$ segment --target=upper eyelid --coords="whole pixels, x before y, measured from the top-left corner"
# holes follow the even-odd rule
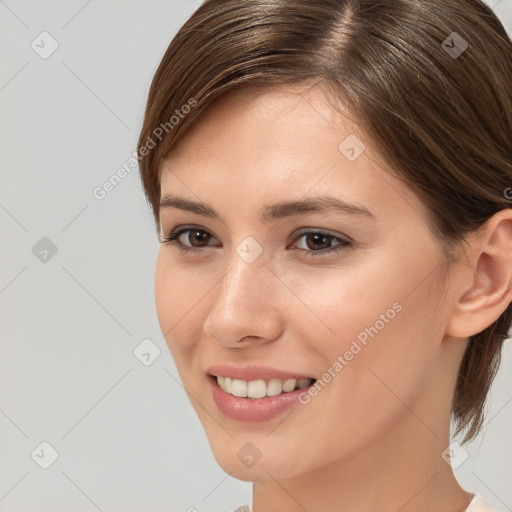
[[[189,226],[190,225],[186,225],[182,226],[179,226],[172,230],[168,232],[164,232],[162,236],[180,236],[184,233],[188,231],[192,231],[195,230],[199,231],[203,231],[213,236],[218,239],[219,238],[210,231],[210,230],[197,226],[193,225]]]
[[[303,228],[299,228],[299,230],[293,237],[294,242],[299,238],[306,234],[315,233],[324,234],[333,238],[347,242],[353,242],[353,240],[348,236],[344,234],[332,233],[327,229],[315,227],[307,227]],[[199,226],[193,225],[182,225],[184,226],[179,226],[168,233],[162,236],[173,236],[178,237],[187,232],[195,230],[199,231],[203,231],[209,234],[218,239],[219,238],[209,230],[205,228]]]

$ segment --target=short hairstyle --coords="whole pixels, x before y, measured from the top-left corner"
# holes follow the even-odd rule
[[[401,180],[408,184],[428,208],[428,225],[440,243],[446,262],[456,261],[454,248],[462,246],[466,237],[498,211],[510,207],[512,175],[512,41],[496,14],[481,0],[206,0],[179,30],[164,55],[151,84],[137,150],[143,187],[160,231],[159,213],[161,162],[214,100],[239,87],[321,83],[335,104],[345,106]],[[459,369],[452,406],[455,434],[465,433],[463,441],[474,439],[483,425],[486,398],[499,365],[502,346],[512,322],[511,304],[491,326],[471,336]]]

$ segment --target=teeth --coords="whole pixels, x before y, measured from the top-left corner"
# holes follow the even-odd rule
[[[266,384],[264,380],[256,380],[248,382],[247,392],[247,396],[251,398],[261,398],[266,396],[267,388]]]
[[[234,379],[232,382],[231,390],[231,394],[238,397],[247,397],[248,386],[247,382],[242,380]]]
[[[294,390],[296,385],[296,379],[290,379],[283,382],[283,392],[290,392]]]
[[[267,386],[267,390],[266,392],[267,396],[274,396],[278,395],[282,393],[283,389],[282,390],[283,385],[282,381],[274,378],[270,380]]]
[[[297,381],[297,385],[298,389],[301,389],[308,386],[312,381],[312,379],[311,379],[303,378],[305,379],[300,379]]]
[[[262,379],[250,381],[246,381],[238,379],[232,379],[229,377],[216,376],[217,382],[224,391],[235,396],[240,397],[257,399],[267,396],[276,396],[282,393],[290,392],[296,389],[301,389],[310,385],[314,379],[303,378],[305,379],[292,379],[282,380],[273,378],[266,382]]]

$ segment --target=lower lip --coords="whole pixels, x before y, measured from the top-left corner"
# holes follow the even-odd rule
[[[220,388],[215,377],[211,376],[208,378],[214,399],[219,409],[223,414],[232,419],[243,422],[257,422],[266,421],[276,417],[292,406],[298,403],[300,394],[306,392],[313,384],[304,388],[298,389],[290,392],[286,392],[276,396],[268,396],[257,399],[237,397],[226,392]]]

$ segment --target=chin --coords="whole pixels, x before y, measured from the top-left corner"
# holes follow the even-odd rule
[[[246,465],[237,457],[236,453],[227,453],[216,454],[214,451],[214,456],[217,462],[222,469],[233,477],[239,480],[249,482],[257,482],[275,479],[280,480],[297,476],[297,468],[286,467],[287,462],[282,460],[278,462],[275,460],[262,458],[252,466]]]
[[[210,440],[210,446],[217,464],[227,473],[238,480],[250,482],[256,482],[276,479],[280,480],[294,477],[305,472],[306,468],[299,466],[297,454],[282,450],[277,450],[263,440],[251,442],[249,435],[246,439],[224,436],[222,440]]]

